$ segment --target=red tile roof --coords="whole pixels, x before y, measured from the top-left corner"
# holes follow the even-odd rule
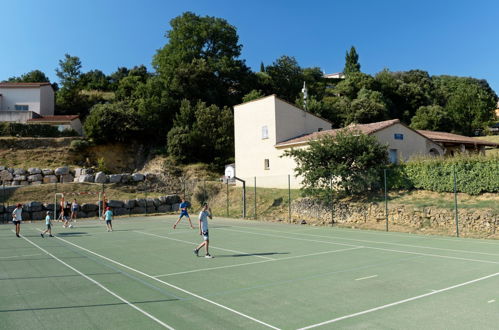
[[[7,82],[0,82],[0,88],[29,88],[45,86],[50,86],[52,85],[48,82],[39,82],[27,83]]]
[[[55,116],[46,116],[39,118],[28,119],[29,122],[68,122],[79,118],[79,116],[77,115],[57,115]]]
[[[332,129],[318,132],[314,132],[309,134],[305,134],[276,144],[276,147],[282,147],[286,146],[306,144],[311,140],[316,140],[326,135],[335,136],[340,129]],[[367,135],[372,134],[400,122],[399,118],[385,121],[366,124],[354,124],[350,125],[345,129],[352,130],[357,130]]]
[[[499,143],[489,142],[490,141],[476,139],[472,137],[468,137],[460,135],[450,133],[434,131],[417,130],[419,133],[436,142],[444,143],[463,144],[467,144],[499,147]]]

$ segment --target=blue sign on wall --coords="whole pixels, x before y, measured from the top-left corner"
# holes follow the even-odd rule
[[[402,140],[404,139],[404,135],[399,133],[395,133],[397,134],[394,134],[394,139],[398,140]]]

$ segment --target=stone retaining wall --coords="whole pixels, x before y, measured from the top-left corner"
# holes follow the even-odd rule
[[[385,205],[376,203],[336,203],[332,210],[330,205],[325,205],[311,199],[305,198],[293,202],[291,207],[292,217],[296,223],[304,220],[308,223],[324,225],[331,225],[331,218],[336,224],[352,226],[383,229],[386,225]],[[388,212],[388,226],[400,226],[412,231],[423,231],[428,230],[454,232],[456,228],[454,210],[431,207],[420,208],[404,205],[390,205]],[[461,234],[476,233],[488,236],[495,235],[499,230],[499,213],[486,209],[458,209],[459,229]]]
[[[134,214],[159,213],[175,212],[179,210],[179,204],[181,200],[178,195],[169,195],[156,198],[138,199],[126,200],[122,201],[118,200],[109,200],[107,204],[112,210],[115,216]],[[45,220],[46,212],[50,210],[53,219],[54,203],[44,203],[33,201],[23,205],[23,211],[22,216],[23,220]],[[85,203],[80,206],[78,213],[78,218],[98,217],[99,208],[99,204]],[[5,207],[0,204],[0,221],[9,222],[12,218],[12,213],[16,206],[11,206]]]
[[[128,183],[141,182],[147,179],[153,179],[154,174],[131,173],[115,174],[107,175],[101,171],[96,173],[91,169],[77,168],[71,171],[69,167],[61,167],[54,169],[49,169],[31,168],[27,169],[17,168],[7,168],[0,165],[0,182],[8,186],[21,186],[54,183],[84,182],[99,183]]]

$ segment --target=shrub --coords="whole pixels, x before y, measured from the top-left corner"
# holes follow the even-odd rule
[[[220,192],[220,185],[212,182],[199,182],[199,183],[195,188],[193,194],[194,199],[200,204],[201,204],[209,200]]]
[[[409,189],[413,188],[441,192],[454,192],[454,170],[456,173],[456,183],[457,191],[473,195],[484,193],[494,193],[499,192],[499,156],[495,155],[491,156],[462,155],[451,158],[442,158],[420,159],[407,162],[389,169],[387,176],[389,187],[393,189]]]
[[[80,139],[82,140],[75,140],[71,141],[70,146],[70,150],[76,152],[80,152],[84,150],[90,146],[90,144],[88,140]]]

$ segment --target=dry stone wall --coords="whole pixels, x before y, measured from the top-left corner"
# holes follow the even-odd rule
[[[115,216],[136,214],[157,213],[162,213],[175,212],[179,210],[179,204],[181,200],[178,195],[168,195],[155,198],[123,200],[109,200],[107,204],[111,209]],[[42,220],[46,217],[46,212],[50,211],[53,219],[54,203],[44,203],[33,201],[23,205],[23,211],[22,216],[23,220]],[[78,218],[98,217],[99,209],[99,203],[85,203],[80,206],[78,213]],[[0,205],[0,221],[7,222],[11,220],[13,211],[16,206],[4,206]],[[101,208],[102,211],[102,203]]]
[[[7,168],[4,166],[0,166],[0,184],[4,184],[7,186],[20,186],[44,184],[55,183],[83,182],[100,183],[128,183],[141,182],[147,179],[152,179],[153,174],[132,173],[114,174],[108,175],[103,172],[96,172],[92,169],[78,168],[72,170],[68,167],[59,167],[55,169],[49,169],[31,168],[27,169],[17,168]]]
[[[333,223],[346,226],[384,229],[386,225],[385,205],[377,203],[337,203],[332,207],[308,198],[303,198],[292,203],[291,210],[293,221],[300,222],[304,220],[309,224],[330,225],[333,218]],[[405,228],[409,231],[429,231],[454,233],[456,228],[455,219],[455,210],[430,207],[419,208],[405,205],[390,205],[388,211],[388,225],[392,227],[396,226]],[[499,234],[499,213],[486,209],[458,209],[459,228],[460,234],[478,234],[484,236],[491,236]]]

